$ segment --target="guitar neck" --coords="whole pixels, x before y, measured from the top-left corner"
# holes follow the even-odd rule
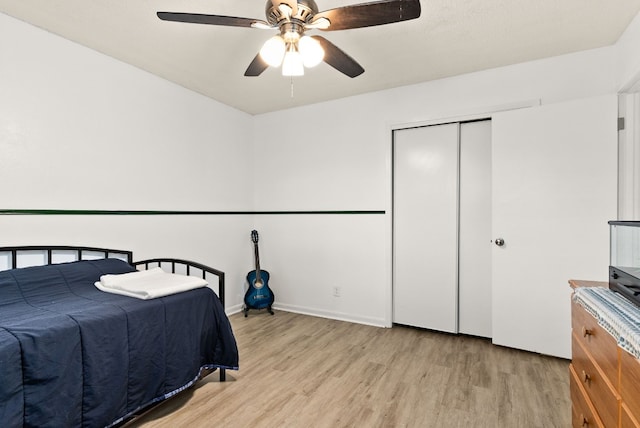
[[[258,282],[262,282],[261,275],[259,257],[259,253],[257,241],[254,245],[255,260],[256,280]]]

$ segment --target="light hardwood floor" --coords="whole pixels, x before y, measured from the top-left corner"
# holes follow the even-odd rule
[[[252,312],[246,319],[240,313],[230,317],[240,351],[240,371],[227,371],[229,382],[219,383],[216,372],[197,383],[196,387],[163,404],[128,426],[155,427],[402,427],[545,427],[567,427],[571,425],[568,361],[492,345],[487,339],[451,335],[404,327],[385,329],[277,311],[274,316],[261,312]]]

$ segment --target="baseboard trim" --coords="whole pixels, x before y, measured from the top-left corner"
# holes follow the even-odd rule
[[[281,311],[295,313],[317,317],[366,325],[377,327],[385,328],[387,327],[384,319],[355,316],[345,313],[331,311],[319,310],[315,308],[304,307],[295,305],[291,305],[279,303],[275,303],[273,306],[274,311]],[[225,312],[229,316],[243,311],[243,304],[238,304],[227,308]]]

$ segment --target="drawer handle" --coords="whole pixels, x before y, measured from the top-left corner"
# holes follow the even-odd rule
[[[590,375],[588,374],[583,370],[582,371],[582,378],[584,383],[589,383],[591,379]]]
[[[580,418],[582,421],[581,427],[587,427],[589,426],[589,422],[587,418],[583,415],[581,413]]]
[[[583,337],[591,336],[592,334],[592,330],[587,328],[583,326],[582,329],[582,333]]]

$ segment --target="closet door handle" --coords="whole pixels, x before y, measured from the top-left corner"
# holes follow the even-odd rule
[[[496,238],[494,242],[497,246],[501,247],[505,245],[504,239],[500,238]]]

